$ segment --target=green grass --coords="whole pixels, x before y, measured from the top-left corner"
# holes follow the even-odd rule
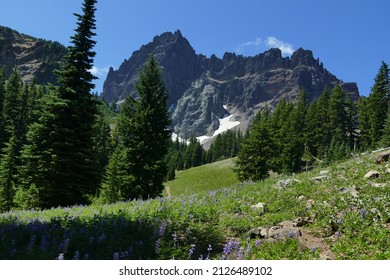
[[[234,159],[228,159],[224,160],[201,166],[181,171],[176,171],[176,177],[174,180],[166,182],[165,185],[170,187],[171,196],[177,196],[183,194],[189,195],[203,191],[215,190],[220,188],[233,186],[239,182],[237,176],[233,170],[234,166]]]
[[[329,179],[314,183],[310,178],[317,176],[323,168],[295,175],[299,182],[282,189],[275,188],[276,182],[289,177],[283,176],[258,182],[235,183],[226,179],[232,174],[232,161],[228,160],[182,172],[175,181],[170,182],[173,193],[171,197],[165,197],[143,201],[124,202],[108,205],[95,205],[53,209],[45,211],[19,211],[0,214],[0,259],[55,259],[62,253],[65,259],[199,259],[355,259],[390,259],[390,163],[379,165],[374,164],[375,155],[364,155],[327,167]],[[265,238],[261,236],[251,236],[250,232],[258,227],[267,228],[278,226],[281,222],[292,221],[300,216],[311,221],[299,228],[303,236],[290,236],[286,238]],[[379,178],[368,179],[362,178],[369,170],[377,170],[380,174]],[[267,213],[262,213],[252,207],[260,202],[267,204]],[[358,197],[350,194],[347,189],[356,189]]]

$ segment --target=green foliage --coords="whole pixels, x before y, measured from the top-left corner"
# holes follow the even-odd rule
[[[389,68],[386,63],[382,62],[380,68],[376,77],[375,78],[375,82],[367,101],[368,102],[367,107],[368,107],[370,127],[369,134],[371,138],[371,142],[374,146],[378,144],[382,136],[382,131],[387,117],[386,113],[389,109],[390,99],[389,93],[390,83]]]
[[[382,136],[381,140],[380,145],[384,147],[390,147],[390,109],[387,115],[387,118],[384,125],[382,132]]]
[[[166,178],[167,168],[164,158],[166,156],[171,133],[168,128],[170,122],[167,107],[167,93],[165,85],[161,79],[161,75],[159,67],[152,55],[140,74],[136,87],[138,95],[138,100],[128,96],[122,107],[122,111],[118,118],[117,129],[118,145],[117,150],[120,149],[123,151],[116,151],[110,161],[108,172],[105,179],[103,196],[108,193],[116,193],[125,200],[139,198],[146,199],[151,197],[155,197],[160,195],[163,189],[163,182]],[[119,186],[112,184],[112,174],[117,167],[119,172],[125,176]],[[117,160],[119,153],[123,156],[123,160],[127,163],[114,168],[112,162]]]
[[[15,193],[16,178],[17,172],[17,166],[16,162],[17,152],[16,137],[14,133],[12,133],[8,143],[7,143],[5,148],[3,148],[3,155],[0,159],[0,211],[10,211],[13,206],[13,201]]]
[[[175,179],[165,182],[165,186],[169,186],[170,194],[175,197],[181,195],[188,195],[209,190],[215,190],[220,188],[233,186],[239,182],[236,174],[234,171],[234,164],[235,159],[228,159],[192,168],[176,172]]]
[[[241,149],[238,155],[237,164],[237,169],[239,180],[262,180],[268,177],[268,171],[272,169],[273,165],[272,159],[275,157],[275,144],[271,133],[271,129],[269,124],[270,114],[269,110],[266,107],[254,120],[249,137],[244,140],[241,146]]]
[[[56,259],[62,254],[65,259],[171,259],[182,260],[203,258],[214,259],[243,259],[247,260],[264,259],[360,259],[389,259],[389,247],[388,228],[390,195],[388,182],[390,178],[385,166],[377,166],[374,162],[375,155],[364,155],[327,167],[329,179],[320,182],[302,181],[306,174],[298,174],[294,177],[301,181],[281,189],[275,188],[276,181],[287,178],[269,179],[256,183],[241,183],[224,189],[222,184],[213,190],[192,188],[189,184],[195,184],[194,180],[187,181],[187,185],[194,191],[190,194],[174,195],[169,198],[161,198],[118,203],[107,205],[98,205],[58,208],[42,211],[16,211],[0,214],[0,259]],[[308,224],[294,227],[302,236],[292,232],[286,237],[265,238],[251,235],[250,229],[280,227],[280,222],[293,220],[298,217],[309,218]],[[366,180],[362,176],[376,165],[381,176],[373,180],[382,187],[371,186],[372,182]],[[260,213],[251,206],[263,201],[267,206],[267,213]],[[226,170],[232,164],[230,159],[211,164]],[[321,169],[315,169],[307,173],[309,177],[317,176]],[[198,175],[205,174],[199,172],[205,165],[184,171],[197,171]],[[359,186],[357,195],[344,191]],[[32,185],[30,196],[34,193]]]
[[[93,39],[95,26],[94,12],[96,0],[85,0],[83,6],[83,15],[76,15],[78,21],[75,35],[71,37],[72,45],[68,50],[63,67],[57,73],[60,86],[44,98],[41,109],[41,117],[31,126],[28,135],[29,142],[25,147],[22,155],[24,162],[23,172],[25,185],[21,187],[25,190],[29,189],[31,185],[35,185],[38,190],[40,205],[34,205],[43,208],[61,205],[83,204],[88,203],[87,195],[94,195],[97,190],[99,181],[98,166],[96,162],[93,139],[94,133],[95,117],[97,113],[97,103],[94,96],[90,92],[94,86],[92,82],[94,77],[89,71],[93,65],[93,58],[95,54],[92,50],[95,44]]]

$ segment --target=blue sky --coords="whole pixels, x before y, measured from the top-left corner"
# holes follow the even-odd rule
[[[115,69],[135,51],[152,40],[154,36],[167,31],[173,32],[179,29],[192,45],[196,52],[209,56],[215,53],[219,58],[226,52],[235,52],[244,55],[254,55],[273,47],[280,47],[284,55],[288,56],[299,47],[312,50],[315,58],[319,58],[326,68],[341,80],[357,82],[362,95],[368,95],[382,60],[390,64],[390,1],[385,0],[220,0],[98,0],[96,17],[97,27],[95,69],[98,76],[96,91],[101,92],[107,69],[111,66]],[[45,39],[58,41],[67,46],[76,24],[73,12],[80,13],[82,0],[14,0],[2,2],[1,8],[0,25],[9,27],[26,34]]]

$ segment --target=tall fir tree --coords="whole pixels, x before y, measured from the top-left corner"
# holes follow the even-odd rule
[[[123,159],[126,163],[121,169],[115,171],[125,175],[121,196],[116,196],[126,200],[131,199],[147,199],[161,195],[163,188],[163,183],[167,174],[167,167],[164,158],[167,152],[171,133],[168,127],[170,124],[169,114],[167,108],[167,100],[168,96],[165,84],[162,80],[159,66],[152,54],[139,76],[139,79],[135,87],[138,94],[138,99],[128,96],[122,107],[122,111],[118,119],[117,127],[119,140],[118,141],[122,146]],[[106,193],[116,193],[112,190],[118,189],[115,183],[111,183],[106,176],[104,189]],[[111,158],[109,166],[111,166],[115,158]],[[118,156],[115,152],[113,156]]]
[[[95,54],[92,50],[95,44],[93,39],[95,26],[95,8],[96,0],[84,0],[82,9],[83,14],[75,14],[77,21],[77,27],[75,31],[75,35],[71,37],[72,46],[69,47],[63,66],[57,74],[60,86],[43,101],[42,108],[42,116],[36,123],[31,126],[29,133],[29,143],[25,146],[23,158],[25,162],[24,173],[25,189],[34,186],[39,192],[41,205],[36,206],[41,207],[63,206],[88,203],[88,195],[94,195],[98,187],[98,172],[93,146],[94,125],[97,106],[95,98],[90,92],[94,86],[92,82],[95,77],[90,72],[93,65],[93,58]],[[38,161],[40,165],[33,164]]]
[[[382,136],[381,141],[380,143],[382,147],[390,147],[390,111],[389,109],[387,116],[387,118],[384,125],[382,132]]]
[[[371,127],[370,122],[370,117],[368,105],[368,101],[367,97],[361,96],[358,100],[356,106],[357,106],[358,114],[358,142],[359,150],[364,151],[372,147]]]
[[[241,181],[250,180],[255,181],[262,180],[268,177],[269,171],[274,168],[273,161],[276,151],[276,146],[273,137],[270,124],[270,110],[267,107],[254,118],[251,128],[249,136],[243,140],[236,163],[236,170],[238,177]]]
[[[368,97],[368,106],[370,121],[370,130],[371,142],[374,147],[378,145],[380,140],[382,136],[382,132],[386,119],[389,108],[390,97],[389,92],[390,85],[389,66],[383,61],[378,72],[375,78],[375,82],[370,94]]]
[[[3,150],[3,155],[0,159],[0,212],[5,211],[9,211],[13,208],[14,204],[14,198],[16,190],[17,162],[17,143],[15,134],[13,130],[10,130],[11,136],[9,140],[6,144],[6,146]]]
[[[2,153],[1,151],[4,146],[5,140],[5,123],[3,114],[3,110],[5,95],[5,69],[4,67],[0,67],[0,156]]]
[[[296,172],[300,171],[303,163],[301,159],[304,152],[305,144],[304,132],[306,124],[305,123],[308,105],[308,94],[303,88],[297,97],[297,101],[289,116],[287,120],[284,124],[281,130],[282,138],[280,139],[282,144],[281,147],[282,165],[283,171],[288,172]]]

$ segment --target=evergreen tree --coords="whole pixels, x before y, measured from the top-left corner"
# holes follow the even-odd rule
[[[123,156],[126,163],[123,170],[118,171],[126,174],[126,180],[120,184],[125,184],[124,191],[120,194],[124,199],[147,198],[159,196],[163,189],[163,181],[165,180],[167,172],[167,167],[164,159],[167,152],[171,133],[168,128],[170,124],[169,115],[167,108],[167,93],[165,85],[161,78],[161,75],[159,67],[152,54],[140,74],[139,79],[135,87],[139,97],[137,100],[130,96],[127,97],[118,120],[118,132],[119,142],[123,144]]]
[[[357,103],[358,115],[358,133],[359,133],[358,137],[359,149],[363,151],[367,150],[368,148],[372,147],[371,129],[370,121],[370,117],[368,105],[368,100],[366,97],[360,96]]]
[[[273,168],[273,164],[272,160],[275,156],[275,145],[270,125],[270,114],[269,109],[266,108],[255,117],[251,128],[249,137],[244,140],[241,146],[240,152],[239,152],[236,164],[236,170],[238,177],[241,181],[248,180],[256,181],[258,180],[262,180],[268,177],[269,171]]]
[[[330,126],[332,135],[332,139],[328,155],[328,160],[338,160],[350,156],[350,153],[353,148],[354,144],[355,134],[355,110],[352,102],[350,98],[346,92],[342,90],[340,86],[336,86],[333,90],[331,96],[330,95],[329,110]]]
[[[133,176],[126,171],[129,170],[129,164],[127,163],[126,150],[122,145],[118,145],[110,157],[103,181],[100,195],[100,199],[102,203],[113,203],[118,201],[122,201],[130,198],[133,191],[129,182],[135,181],[134,180]]]
[[[382,134],[382,130],[384,126],[386,118],[387,117],[386,112],[388,112],[390,99],[389,93],[390,83],[389,68],[386,63],[382,62],[381,66],[375,79],[374,85],[368,98],[368,106],[370,121],[370,131],[371,141],[374,146],[378,145],[378,143],[381,138]]]
[[[5,85],[5,90],[3,104],[3,118],[5,129],[5,141],[9,140],[11,136],[11,131],[14,131],[17,139],[21,136],[21,132],[19,128],[21,124],[21,110],[22,112],[21,103],[21,95],[22,83],[19,72],[15,67],[12,73]]]
[[[3,114],[3,108],[5,96],[5,69],[4,67],[0,67],[0,156],[2,153],[1,151],[4,146],[5,141],[5,122]]]
[[[385,122],[384,127],[382,131],[382,135],[381,142],[380,141],[381,146],[386,147],[390,147],[390,109],[387,115],[387,118]]]
[[[97,109],[95,98],[90,92],[94,86],[92,82],[94,78],[90,71],[93,65],[93,58],[95,54],[92,50],[95,44],[93,39],[95,26],[95,6],[96,0],[85,0],[83,4],[83,15],[75,14],[78,22],[75,35],[71,37],[72,45],[68,50],[62,69],[57,73],[60,86],[43,101],[42,108],[42,114],[38,121],[31,126],[28,136],[29,142],[25,147],[23,157],[25,164],[23,171],[26,191],[33,186],[37,189],[40,197],[37,201],[42,204],[38,207],[62,206],[88,203],[87,195],[93,195],[97,189],[99,179],[93,145],[94,126]]]
[[[308,101],[308,96],[305,90],[301,90],[301,91],[297,98],[297,101],[287,120],[281,129],[281,156],[282,170],[286,172],[296,172],[300,171],[303,163],[301,159],[304,152],[305,143],[306,141],[304,137],[305,123],[307,111]]]
[[[11,137],[3,150],[3,155],[0,160],[0,211],[9,211],[13,208],[13,203],[16,187],[16,183],[17,167],[16,163],[17,155],[17,150],[16,139],[15,135],[12,130]]]

